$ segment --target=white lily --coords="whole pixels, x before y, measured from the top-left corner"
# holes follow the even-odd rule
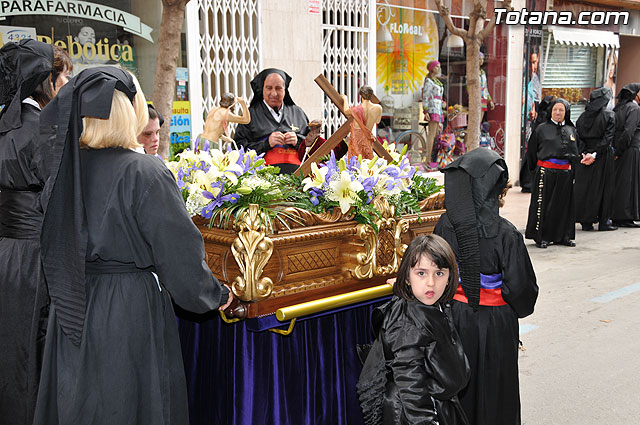
[[[212,187],[212,181],[210,178],[209,174],[201,170],[196,170],[193,175],[193,183],[189,187],[190,195],[196,194],[200,196],[199,201],[203,203],[203,206],[209,203],[211,200],[201,195],[203,191],[207,191],[211,193],[214,197],[218,195],[221,189],[218,187]]]
[[[322,188],[326,180],[326,176],[329,170],[329,167],[318,167],[317,163],[311,163],[311,173],[302,182],[304,186],[303,189],[305,192],[312,188]]]
[[[213,180],[217,180],[221,177],[226,177],[234,186],[238,181],[238,175],[242,173],[242,167],[237,163],[239,156],[239,152],[235,150],[232,150],[225,153],[217,149],[210,150],[211,160],[211,167],[208,172],[209,177]]]
[[[345,170],[340,173],[339,179],[329,182],[330,189],[327,198],[333,201],[338,201],[343,214],[347,213],[359,195],[356,194],[364,189],[361,183],[356,180],[352,180],[351,176],[348,171]]]

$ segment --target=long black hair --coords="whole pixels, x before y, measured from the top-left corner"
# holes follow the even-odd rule
[[[399,297],[409,300],[416,299],[411,289],[409,280],[411,269],[416,266],[422,256],[426,255],[441,269],[449,269],[449,277],[445,291],[437,303],[445,303],[450,301],[453,297],[455,293],[459,282],[457,265],[455,255],[448,243],[442,237],[432,234],[418,236],[413,239],[404,253],[398,272],[396,283],[394,285],[394,294]]]

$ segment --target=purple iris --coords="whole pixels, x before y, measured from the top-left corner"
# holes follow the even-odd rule
[[[211,199],[212,201],[202,209],[200,215],[207,219],[211,217],[214,209],[222,206],[224,202],[236,203],[240,196],[240,195],[236,193],[223,195],[224,191],[224,182],[219,182],[211,186],[214,187],[221,188],[217,196],[214,196],[211,192],[204,190],[201,195],[208,199]]]
[[[326,181],[330,181],[331,177],[336,173],[338,172],[337,162],[336,159],[334,151],[331,151],[330,157],[329,161],[326,162],[326,167],[328,167],[329,171],[326,176]]]
[[[309,192],[311,196],[311,201],[314,206],[317,206],[319,203],[319,197],[324,195],[323,191],[319,189],[315,188],[310,188]]]
[[[371,176],[373,177],[368,177],[363,180],[362,183],[363,188],[365,192],[371,192],[373,188],[377,184],[379,179],[378,177],[375,177]]]

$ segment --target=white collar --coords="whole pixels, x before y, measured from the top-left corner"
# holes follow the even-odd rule
[[[266,106],[275,120],[279,123],[282,119],[282,112],[284,104],[284,102],[277,113],[271,106],[267,104],[267,103],[263,98],[263,101]]]
[[[565,125],[565,121],[563,119],[562,123],[558,123],[552,119],[551,120],[552,122],[557,125]]]
[[[39,110],[41,110],[41,108],[39,104],[36,101],[29,97],[28,97],[21,101],[24,103],[29,104],[35,107]]]

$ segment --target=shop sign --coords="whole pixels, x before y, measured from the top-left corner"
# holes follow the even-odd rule
[[[188,101],[174,101],[173,103],[171,120],[170,125],[170,135],[171,151],[175,153],[182,151],[182,150],[191,146],[191,139],[190,141],[191,132],[190,117],[191,119],[190,102]]]
[[[54,15],[79,18],[87,18],[119,26],[129,32],[153,42],[151,35],[152,28],[145,24],[136,16],[129,13],[112,7],[83,1],[71,0],[0,0],[0,21],[12,16],[29,15]]]

